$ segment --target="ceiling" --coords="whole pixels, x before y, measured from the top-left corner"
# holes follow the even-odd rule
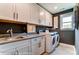
[[[40,5],[46,9],[53,14],[66,10],[72,8],[77,4],[75,3],[39,3],[39,5]]]

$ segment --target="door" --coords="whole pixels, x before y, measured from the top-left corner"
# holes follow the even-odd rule
[[[18,47],[17,50],[19,55],[28,55],[30,53],[28,51],[29,47],[25,45]]]
[[[39,42],[38,47],[40,52],[38,53],[41,54],[45,52],[45,37],[43,36],[41,37],[39,37]]]
[[[16,49],[17,49],[19,55],[28,55],[29,53],[30,40],[31,39],[27,40],[26,40],[18,42],[18,45]]]
[[[23,22],[28,22],[30,19],[30,7],[29,3],[15,3],[16,9],[16,20]]]
[[[31,12],[30,10],[31,14],[31,17],[30,22],[35,24],[39,24],[39,6],[36,4],[32,3],[30,4],[30,8]]]
[[[46,17],[45,15],[45,11],[41,6],[40,9],[40,20],[39,21],[40,25],[46,25],[46,19],[45,21]]]
[[[13,11],[15,11],[14,6],[14,4],[12,3],[0,3],[0,19],[2,19],[13,20],[14,18],[14,16],[15,12]]]
[[[10,48],[12,49],[5,49],[5,50],[0,52],[0,55],[17,55],[17,50],[16,52],[15,48]]]
[[[48,12],[46,10],[46,25],[48,26],[52,26],[52,15]]]
[[[52,26],[53,22],[52,24],[52,18],[53,20],[52,16],[53,17],[49,12],[49,26]]]
[[[32,50],[32,55],[39,55],[39,51],[40,53],[39,48],[39,39],[37,38],[33,38],[32,40],[31,38],[31,42]]]
[[[48,53],[52,51],[53,49],[52,50],[53,42],[52,44],[53,37],[50,35],[46,35],[46,52]]]
[[[49,18],[49,14],[46,10],[46,15],[45,13],[46,17],[46,25],[49,26],[49,20],[50,22]]]

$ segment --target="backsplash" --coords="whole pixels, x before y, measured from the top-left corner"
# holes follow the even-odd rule
[[[7,34],[6,30],[7,32],[7,30],[12,28],[14,34],[15,33],[20,33],[27,32],[26,28],[25,30],[26,25],[15,24],[9,23],[0,23],[0,34]]]
[[[45,32],[46,28],[47,27],[41,26],[36,26],[36,31],[38,34],[40,30],[43,32]]]

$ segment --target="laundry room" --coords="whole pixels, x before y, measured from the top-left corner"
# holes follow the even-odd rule
[[[79,3],[0,3],[0,55],[79,55],[79,42],[78,44],[79,38]]]

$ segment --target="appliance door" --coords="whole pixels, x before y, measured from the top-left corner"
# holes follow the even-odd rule
[[[56,36],[54,36],[56,35],[52,36],[52,50],[55,49],[56,45]]]

